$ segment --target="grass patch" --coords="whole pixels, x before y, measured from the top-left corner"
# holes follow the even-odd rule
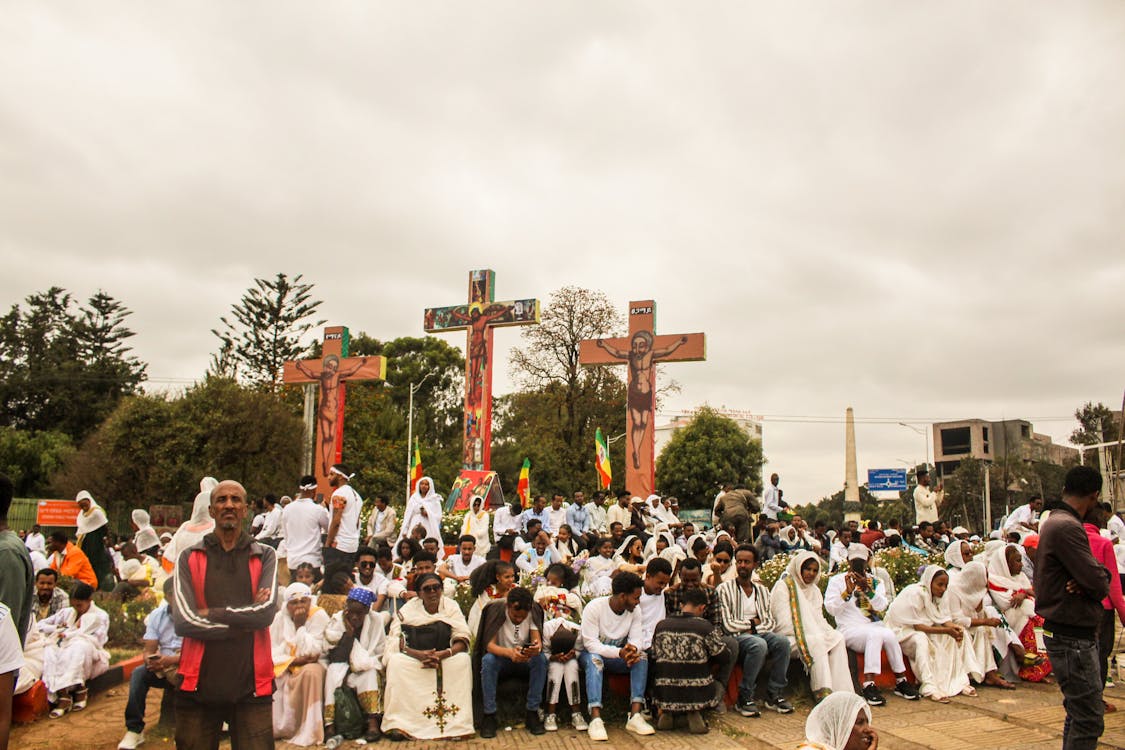
[[[109,663],[111,666],[127,660],[141,653],[141,650],[137,648],[124,648],[112,647],[107,649],[110,656]]]

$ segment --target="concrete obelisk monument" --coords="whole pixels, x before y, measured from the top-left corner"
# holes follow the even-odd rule
[[[860,501],[858,482],[854,417],[853,409],[849,406],[846,411],[845,464],[844,522],[861,520]]]

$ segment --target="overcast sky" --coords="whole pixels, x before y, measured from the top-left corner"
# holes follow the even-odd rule
[[[84,298],[101,287],[134,309],[135,348],[159,387],[200,378],[217,343],[209,331],[256,276],[304,273],[324,299],[323,318],[383,338],[421,334],[423,307],[462,302],[473,267],[497,271],[499,298],[544,297],[565,283],[601,289],[624,310],[629,299],[657,299],[659,332],[707,332],[708,361],[666,366],[683,390],[665,405],[670,411],[706,403],[765,414],[765,451],[791,502],[818,498],[843,486],[843,410],[856,409],[860,472],[922,460],[924,438],[893,422],[965,417],[1033,419],[1037,430],[1065,439],[1074,409],[1088,399],[1120,406],[1125,366],[1125,136],[1125,2],[621,3],[529,3],[5,3],[0,26],[0,305],[57,284]],[[501,357],[520,337],[509,329],[496,335]],[[496,390],[511,387],[501,366]]]

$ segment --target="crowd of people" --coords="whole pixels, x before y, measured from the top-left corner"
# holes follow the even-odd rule
[[[1105,684],[1115,618],[1125,619],[1119,574],[1125,573],[1125,526],[1105,505],[1092,505],[1082,519],[1089,553],[1112,574],[1103,587],[1083,572],[1061,582],[1069,596],[1097,603],[1097,631],[1069,618],[1056,596],[1037,612],[1037,578],[1058,576],[1040,554],[1040,525],[1070,505],[1045,509],[1035,497],[984,538],[936,519],[905,528],[899,522],[809,526],[788,510],[774,474],[761,503],[748,491],[728,486],[716,497],[708,529],[681,519],[675,498],[575,493],[490,509],[476,496],[462,518],[457,544],[445,547],[441,531],[445,505],[431,478],[420,479],[401,514],[381,496],[365,508],[346,465],[331,468],[331,496],[318,502],[316,478],[302,477],[292,498],[264,498],[252,508],[239,482],[203,479],[189,520],[172,535],[157,536],[143,510],[132,511],[133,538],[112,545],[104,512],[87,492],[81,493],[77,539],[32,529],[21,538],[0,528],[0,636],[0,677],[18,660],[11,690],[17,694],[42,681],[55,718],[87,707],[87,683],[107,668],[109,618],[93,593],[129,601],[144,597],[156,605],[145,622],[143,665],[132,672],[120,749],[131,750],[144,742],[147,692],[162,689],[161,719],[173,722],[179,748],[215,748],[225,724],[235,747],[272,747],[274,739],[335,748],[346,738],[430,739],[496,735],[504,679],[525,695],[523,722],[532,735],[555,731],[566,723],[598,742],[609,739],[602,711],[608,675],[621,675],[628,702],[625,730],[642,736],[678,728],[705,734],[709,712],[735,711],[746,718],[793,711],[794,679],[805,680],[818,706],[809,720],[828,734],[876,740],[868,709],[888,702],[877,683],[886,656],[895,697],[943,702],[985,687],[1013,691],[1020,681],[1051,681],[1060,639],[1098,633],[1101,684]],[[916,582],[899,589],[879,559],[896,548],[916,552],[927,561]],[[784,554],[784,571],[767,585],[760,566]],[[0,515],[6,516],[12,485],[0,494]],[[59,577],[75,582],[64,594]]]

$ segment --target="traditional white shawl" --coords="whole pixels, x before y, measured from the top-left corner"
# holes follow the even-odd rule
[[[955,539],[946,548],[944,554],[944,558],[946,562],[951,568],[960,569],[964,568],[966,564],[972,560],[971,557],[965,558],[963,554],[962,547],[963,541]]]
[[[806,641],[811,641],[820,634],[835,631],[823,615],[823,597],[818,586],[822,574],[823,566],[818,554],[805,550],[795,554],[788,563],[785,575],[776,582],[771,592],[771,611],[775,620],[777,633],[795,637],[797,623],[793,622],[793,611],[791,607],[790,587],[786,580],[792,579],[797,594],[796,609]],[[801,568],[808,560],[814,560],[820,565],[817,575],[812,583],[806,584],[801,577]]]
[[[896,633],[901,640],[904,634],[914,631],[915,625],[938,626],[953,620],[946,597],[935,600],[931,592],[931,583],[938,574],[949,574],[938,565],[929,565],[924,570],[920,581],[904,588],[889,606],[886,615],[885,621]]]
[[[179,553],[189,548],[198,542],[207,534],[213,531],[215,527],[214,519],[210,517],[209,511],[211,491],[218,485],[218,481],[212,477],[204,477],[200,482],[200,492],[196,495],[193,505],[192,514],[188,522],[182,524],[175,532],[171,541],[164,548],[163,557],[170,564],[174,566],[178,560]]]
[[[813,708],[806,720],[806,737],[808,741],[817,743],[827,750],[842,750],[847,744],[859,713],[864,712],[870,723],[872,714],[863,697],[851,692],[838,691],[829,695]]]
[[[1006,557],[1006,550],[1010,547],[1019,551],[1019,545],[1006,543],[992,551],[988,559],[988,588],[992,599],[1014,633],[1020,634],[1034,611],[1032,584],[1025,574],[1012,575]],[[1029,598],[1025,599],[1019,607],[1012,607],[1012,597],[1016,592],[1022,590],[1029,593]]]
[[[424,479],[430,485],[427,494],[423,497],[417,489],[406,502],[399,538],[409,537],[414,527],[420,524],[426,529],[426,538],[432,537],[439,540],[439,561],[444,557],[441,541],[442,496],[436,492],[434,483],[431,477],[426,476],[419,479],[416,488]],[[424,507],[428,515],[424,518],[420,511]]]
[[[77,519],[77,536],[80,544],[83,536],[107,524],[108,520],[104,510],[96,502],[88,491],[82,490],[76,495],[75,502],[85,499],[89,500],[90,506],[88,510],[79,512]]]
[[[369,611],[364,622],[361,634],[354,642],[349,656],[349,669],[353,672],[362,672],[382,669],[386,648],[386,640],[384,634],[384,621],[381,612]],[[324,632],[325,651],[329,650],[337,644],[347,630],[343,619],[345,611],[343,610],[333,615]]]
[[[315,606],[311,606],[305,624],[298,628],[290,616],[286,605],[289,601],[301,598],[311,599],[311,593],[307,585],[295,582],[285,589],[285,602],[278,611],[270,628],[273,662],[275,666],[275,673],[279,674],[287,668],[294,658],[312,656],[320,657],[324,650],[324,635],[330,619],[325,611]]]
[[[987,581],[987,571],[981,562],[971,561],[964,565],[957,576],[952,577],[945,596],[949,611],[957,624],[968,627],[972,618],[981,618],[984,614],[983,607],[988,596]]]
[[[131,519],[138,529],[134,536],[133,542],[140,553],[153,547],[159,547],[160,541],[155,531],[152,527],[149,513],[142,509],[134,509],[131,514]]]
[[[477,553],[484,555],[491,546],[489,539],[490,515],[484,508],[481,500],[482,508],[479,512],[475,512],[471,509],[464,514],[461,535],[471,535],[476,539]]]
[[[451,643],[460,639],[467,644],[472,640],[468,624],[459,606],[453,599],[443,596],[440,600],[438,611],[432,614],[427,611],[420,597],[412,599],[399,609],[397,614],[392,620],[384,651],[384,664],[389,664],[391,657],[400,651],[401,625],[421,626],[437,622],[446,622],[452,628]]]

